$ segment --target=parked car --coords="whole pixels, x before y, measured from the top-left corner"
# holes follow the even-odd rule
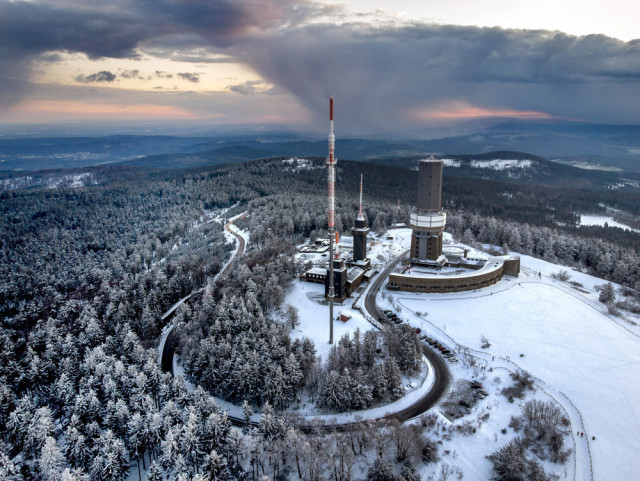
[[[471,384],[471,388],[476,389],[480,389],[484,386],[478,381],[472,381]]]

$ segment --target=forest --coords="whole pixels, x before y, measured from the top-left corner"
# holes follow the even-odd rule
[[[324,365],[318,364],[312,342],[290,341],[287,328],[268,314],[282,307],[283,287],[304,268],[292,260],[293,245],[326,234],[324,162],[316,159],[298,167],[277,158],[249,163],[173,172],[112,171],[110,180],[100,185],[76,188],[17,190],[0,193],[0,426],[0,478],[4,480],[120,480],[146,469],[150,480],[268,479],[358,479],[358,472],[370,479],[418,480],[415,467],[439,458],[437,446],[413,426],[367,423],[340,433],[321,427],[302,432],[296,420],[283,413],[302,389],[312,393],[323,408],[339,410],[397,397],[397,373],[416,369],[410,347],[416,339],[401,329],[372,340],[372,334],[340,339]],[[570,211],[589,202],[588,192],[550,191],[489,181],[472,182],[446,178],[444,195],[450,231],[463,242],[484,242],[578,268],[635,289],[640,281],[639,236],[571,227]],[[338,165],[338,230],[347,232],[355,215],[360,172],[365,174],[365,214],[373,231],[406,221],[412,208],[415,179],[411,171],[342,160]],[[191,391],[183,379],[161,372],[156,346],[167,321],[161,315],[182,297],[203,287],[202,295],[178,310],[173,320],[188,379],[201,386]],[[246,210],[248,214],[236,224],[252,233],[250,249],[225,283],[212,281],[234,247],[223,237],[223,220]],[[234,429],[212,395],[246,405],[247,412],[262,406],[260,425]],[[604,193],[604,202],[635,213],[630,194]],[[386,363],[371,361],[372,343],[384,348]],[[343,395],[357,385],[361,390],[352,396]]]

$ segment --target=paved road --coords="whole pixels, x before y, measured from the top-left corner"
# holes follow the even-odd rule
[[[393,268],[410,252],[407,250],[402,253],[392,260],[388,265],[374,280],[365,298],[365,310],[377,320],[384,317],[377,307],[375,299],[379,290]]]
[[[422,398],[414,404],[395,414],[396,418],[402,421],[408,420],[425,412],[436,404],[445,392],[450,382],[450,374],[445,359],[438,353],[432,349],[425,343],[423,343],[423,353],[431,363],[434,369],[435,380],[432,389]],[[392,269],[407,255],[408,251],[405,251],[391,261],[387,267],[377,276],[367,294],[365,298],[365,309],[376,319],[385,318],[378,308],[376,302],[376,296]]]
[[[424,344],[423,349],[424,354],[429,360],[433,366],[435,378],[433,387],[425,396],[412,405],[387,417],[405,421],[413,418],[429,410],[442,396],[446,390],[450,381],[450,374],[444,358]],[[388,266],[374,279],[365,299],[365,309],[376,318],[383,317],[376,305],[375,299],[379,290],[391,271],[406,255],[408,251],[405,251],[390,262]],[[162,368],[164,372],[172,372],[175,343],[171,330],[166,339],[162,355]],[[232,232],[226,224],[225,229],[238,239],[239,245],[234,258],[244,253],[245,244],[244,239],[233,231]],[[348,423],[339,425],[330,425],[323,429],[334,431],[342,431],[357,423]],[[237,426],[244,426],[244,419],[228,415],[231,424]],[[218,278],[226,276],[232,267],[233,262],[229,262]],[[298,427],[304,431],[312,431],[314,427],[303,425]],[[258,423],[252,422],[253,427]]]
[[[162,351],[161,362],[161,367],[163,372],[170,372],[173,376],[173,360],[177,341],[172,328],[167,335]],[[215,280],[222,279],[228,275],[232,268],[237,258],[244,253],[245,245],[245,241],[243,237],[230,229],[231,222],[224,226],[225,230],[235,237],[238,242],[237,249],[230,260],[219,273],[215,276]],[[201,293],[204,289],[202,288],[185,297],[162,316],[163,320],[173,314],[179,306],[195,295]]]

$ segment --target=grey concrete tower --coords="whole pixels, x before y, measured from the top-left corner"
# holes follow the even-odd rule
[[[442,236],[446,223],[446,214],[442,209],[441,199],[442,195],[442,179],[443,165],[442,160],[431,158],[419,161],[417,204],[416,202],[417,212],[410,215],[410,225],[413,230],[410,255],[411,261],[416,263],[433,264],[443,264],[445,260],[442,256]]]
[[[355,264],[364,263],[367,257],[367,235],[369,231],[367,224],[362,212],[362,189],[363,183],[361,174],[360,191],[359,211],[355,221],[354,226],[351,231],[353,238],[353,261]]]

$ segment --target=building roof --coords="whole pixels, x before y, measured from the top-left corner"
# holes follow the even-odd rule
[[[304,274],[316,274],[325,275],[326,277],[327,272],[327,268],[315,267],[310,269]]]
[[[504,262],[509,256],[498,256],[496,257],[490,257],[482,268],[478,269],[463,269],[462,271],[454,273],[441,273],[425,271],[418,268],[413,268],[410,274],[393,273],[397,276],[413,278],[418,277],[434,279],[475,277],[484,274],[495,271],[501,268]]]
[[[364,270],[358,267],[352,267],[348,269],[347,274],[347,280],[348,282],[352,282],[362,275],[364,272]]]
[[[432,155],[428,158],[419,160],[420,163],[442,163],[442,159],[437,159]]]

